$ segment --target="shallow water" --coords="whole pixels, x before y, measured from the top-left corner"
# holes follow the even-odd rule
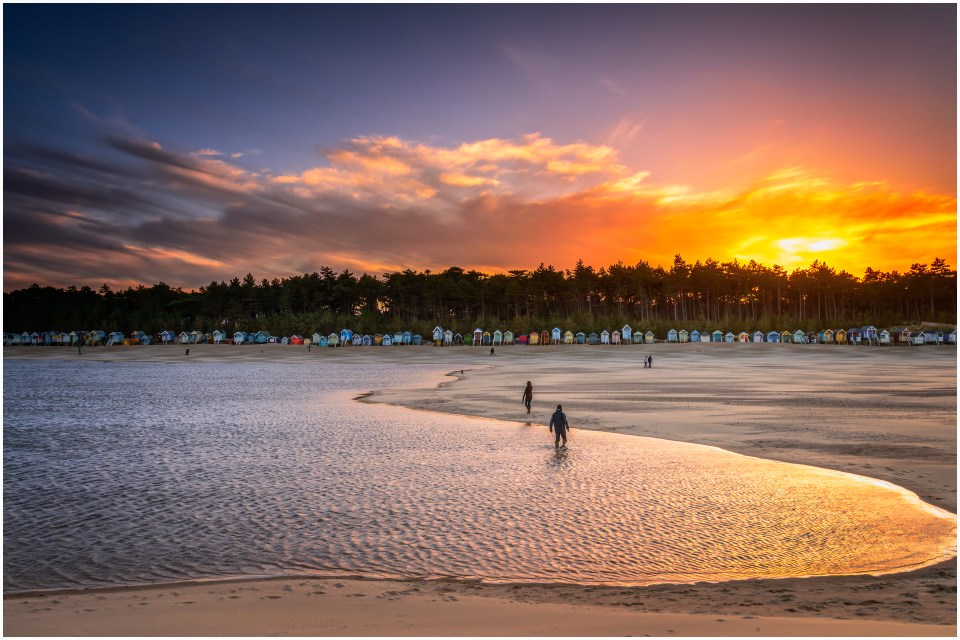
[[[375,389],[436,385],[444,373],[428,366],[233,364],[72,363],[7,360],[4,365],[4,588],[6,592],[32,589],[125,585],[232,576],[295,574],[470,578],[497,581],[640,585],[652,583],[893,571],[927,564],[955,552],[956,518],[889,484],[840,473],[750,458],[707,447],[598,432],[572,431],[570,451],[557,453],[545,426],[456,417],[352,401],[356,394]]]

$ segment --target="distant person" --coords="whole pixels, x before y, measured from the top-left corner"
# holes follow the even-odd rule
[[[643,362],[644,368],[648,368],[648,356],[645,355],[643,358]]]
[[[562,405],[558,404],[556,409],[551,418],[549,428],[551,432],[555,432],[555,448],[561,448],[561,438],[562,440],[562,448],[566,449],[567,443],[567,431],[569,427],[567,419],[562,410]]]
[[[495,351],[494,347],[491,347],[490,351],[490,355],[493,356],[495,355]]]
[[[533,394],[532,382],[527,381],[525,389],[523,393],[522,400],[523,403],[526,407],[528,415],[531,410],[531,406]]]
[[[649,355],[648,358],[648,367],[651,368],[652,368],[652,363],[653,359],[652,355]]]

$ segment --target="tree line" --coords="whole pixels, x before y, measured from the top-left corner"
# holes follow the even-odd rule
[[[956,324],[957,274],[943,259],[913,264],[907,273],[866,270],[862,279],[818,261],[789,273],[779,266],[767,267],[758,263],[700,261],[690,264],[677,255],[669,269],[642,261],[634,265],[615,264],[598,270],[579,261],[573,269],[561,270],[541,264],[536,269],[487,274],[454,266],[440,272],[405,270],[386,273],[380,277],[322,268],[319,272],[257,282],[252,274],[188,291],[162,283],[113,291],[105,284],[96,291],[87,286],[62,288],[32,286],[3,294],[5,331],[81,330],[160,331],[266,330],[276,335],[328,333],[345,327],[364,333],[410,330],[428,337],[434,325],[466,334],[476,327],[521,331],[559,327],[572,330],[596,331],[628,325],[661,334],[670,328],[746,330],[846,328],[870,324],[882,327],[930,322]]]

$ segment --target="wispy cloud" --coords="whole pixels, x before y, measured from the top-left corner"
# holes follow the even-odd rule
[[[653,173],[624,166],[614,146],[578,142],[560,143],[536,133],[512,139],[490,138],[445,147],[388,136],[361,136],[326,149],[324,164],[291,175],[252,171],[233,164],[231,155],[210,149],[178,152],[144,136],[113,133],[104,139],[104,147],[127,158],[121,163],[38,147],[8,147],[5,155],[4,270],[7,290],[38,282],[59,285],[165,281],[188,288],[250,272],[267,277],[290,275],[329,266],[377,271],[406,267],[442,268],[453,264],[504,270],[550,262],[563,269],[581,258],[594,265],[643,259],[666,264],[678,251],[688,258],[751,259],[795,269],[817,259],[858,272],[864,267],[904,269],[917,260],[956,254],[956,197],[945,194],[897,191],[882,182],[843,184],[805,167],[787,167],[736,191],[702,193],[690,185],[658,184]],[[639,134],[643,121],[622,122],[620,138]]]

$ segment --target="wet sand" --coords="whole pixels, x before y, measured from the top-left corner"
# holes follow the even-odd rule
[[[202,345],[155,347],[84,348],[82,357],[69,348],[4,348],[4,357],[49,358],[119,361],[269,361],[299,363],[435,364],[454,373],[440,388],[409,391],[376,390],[362,400],[400,404],[411,408],[518,421],[544,426],[557,402],[562,402],[571,422],[570,446],[575,448],[577,429],[594,429],[705,444],[752,456],[835,469],[889,481],[909,489],[930,503],[956,513],[957,358],[954,347],[882,348],[819,345],[689,344],[636,346],[502,347],[492,358],[486,348],[411,347],[320,349],[274,345],[254,346]],[[913,572],[881,576],[849,576],[626,588],[561,585],[492,585],[447,581],[392,581],[294,578],[4,597],[5,635],[635,635],[956,635],[956,559]],[[520,400],[526,380],[534,384],[533,410],[528,416]],[[654,355],[653,369],[642,368],[643,354]]]

